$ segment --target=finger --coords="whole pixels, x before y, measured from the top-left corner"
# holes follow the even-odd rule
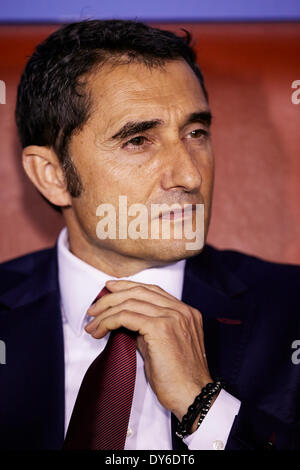
[[[96,330],[92,334],[93,337],[99,339],[103,337],[110,331],[115,330],[119,328],[124,327],[132,331],[136,331],[143,336],[150,332],[153,327],[151,324],[152,319],[144,315],[139,314],[125,310],[123,310],[118,313],[114,315],[111,315],[100,322]]]
[[[119,304],[109,308],[103,311],[96,316],[85,328],[89,333],[95,329],[99,323],[109,316],[117,313],[121,311],[126,310],[145,315],[152,317],[164,316],[165,317],[178,315],[178,312],[170,308],[154,305],[151,303],[139,300],[133,299],[126,299],[125,301]]]
[[[147,289],[161,294],[165,296],[166,297],[175,299],[175,297],[168,293],[158,286],[153,284],[148,284],[125,280],[113,280],[111,281],[107,281],[106,284],[107,288],[113,292],[129,289],[136,286],[142,286]]]
[[[91,316],[95,316],[109,308],[119,304],[129,299],[134,299],[146,301],[154,305],[176,309],[183,308],[184,303],[172,297],[170,298],[163,295],[159,292],[145,288],[143,285],[137,284],[135,286],[125,290],[123,290],[108,294],[102,297],[96,302],[88,309],[87,314]]]

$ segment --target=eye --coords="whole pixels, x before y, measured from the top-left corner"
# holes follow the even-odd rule
[[[197,129],[192,131],[191,131],[189,135],[194,139],[200,138],[204,138],[209,136],[209,132],[203,129]]]
[[[141,147],[144,143],[145,145],[146,137],[142,136],[138,136],[136,137],[135,137],[126,142],[123,146],[123,148],[129,145],[131,145],[135,147]]]

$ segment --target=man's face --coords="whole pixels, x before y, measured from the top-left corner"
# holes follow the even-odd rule
[[[149,231],[148,239],[118,239],[118,229],[116,239],[99,239],[95,231],[100,218],[96,214],[97,207],[102,204],[110,204],[115,207],[118,224],[119,196],[127,196],[127,208],[136,203],[143,204],[148,210],[149,217],[148,221],[151,225],[151,204],[179,204],[183,207],[187,204],[205,204],[205,236],[209,226],[213,181],[213,155],[209,133],[209,108],[198,79],[185,61],[169,61],[163,68],[149,68],[141,64],[124,64],[111,67],[106,65],[98,72],[89,77],[88,84],[92,99],[92,112],[90,118],[81,131],[73,136],[69,148],[70,156],[82,180],[83,190],[80,196],[72,200],[72,210],[77,224],[85,238],[95,247],[107,249],[130,257],[161,262],[169,262],[195,255],[201,248],[195,251],[186,248],[187,240],[184,236],[177,240],[174,235],[174,224],[184,224],[185,218],[177,214],[171,222],[171,235],[169,239],[153,239]],[[186,216],[192,218],[193,229],[196,229],[196,210]],[[135,218],[128,216],[128,224]]]

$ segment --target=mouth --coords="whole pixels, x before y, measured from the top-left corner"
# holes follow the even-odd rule
[[[194,214],[196,209],[196,204],[185,204],[186,207],[184,207],[172,210],[165,211],[160,213],[158,217],[161,220],[182,220],[193,217]]]

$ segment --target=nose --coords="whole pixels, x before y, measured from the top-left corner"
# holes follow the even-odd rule
[[[187,150],[182,142],[180,140],[170,148],[168,148],[168,156],[163,160],[167,163],[162,172],[161,183],[163,189],[168,190],[174,188],[181,189],[187,192],[191,192],[199,189],[202,183],[202,179],[199,167],[197,166],[197,162]]]

